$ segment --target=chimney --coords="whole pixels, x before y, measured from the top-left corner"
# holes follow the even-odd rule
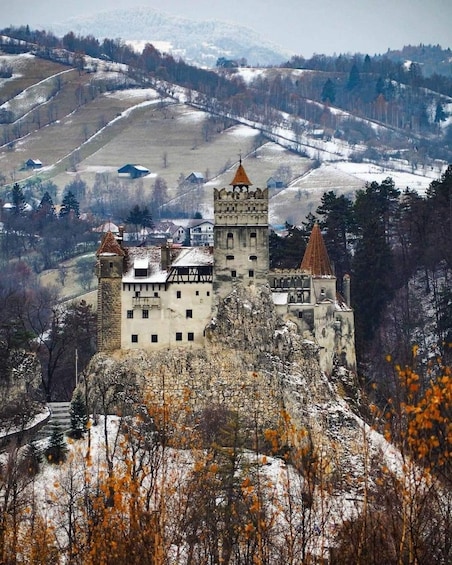
[[[346,273],[343,277],[343,293],[346,304],[350,307],[350,275]]]
[[[122,248],[124,236],[124,225],[119,225],[118,227],[119,233],[117,239],[118,242],[121,246]]]
[[[168,239],[165,244],[161,247],[161,267],[163,271],[164,271],[168,270],[171,265],[172,261],[171,252],[173,241],[172,239]]]

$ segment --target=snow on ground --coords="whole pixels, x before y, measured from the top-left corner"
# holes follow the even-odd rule
[[[191,123],[203,121],[206,117],[207,115],[209,115],[202,111],[195,109],[187,109],[183,112],[181,112],[177,119],[182,122],[191,122]]]
[[[246,125],[239,125],[228,129],[225,134],[238,137],[253,137],[257,135],[258,135],[258,131]]]
[[[143,89],[137,88],[133,89],[118,90],[109,92],[105,94],[105,96],[121,100],[129,100],[135,98],[145,98],[148,100],[158,101],[161,97],[155,89],[151,88],[147,88]]]
[[[435,171],[431,169],[420,169],[420,174],[401,171],[391,167],[384,167],[369,163],[340,162],[335,164],[336,168],[366,182],[370,182],[375,181],[380,183],[388,177],[392,178],[397,188],[402,191],[408,187],[417,191],[420,195],[424,195],[426,190],[432,181],[440,176],[440,171]]]

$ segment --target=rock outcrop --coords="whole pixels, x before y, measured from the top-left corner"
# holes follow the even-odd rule
[[[369,449],[363,449],[364,435],[368,428],[347,403],[339,375],[330,380],[321,372],[318,361],[318,353],[314,344],[303,339],[292,324],[283,323],[275,313],[269,288],[264,287],[237,287],[218,307],[216,316],[206,329],[206,343],[204,348],[178,349],[157,352],[135,351],[118,351],[113,355],[99,354],[94,357],[86,373],[90,401],[94,410],[101,411],[107,406],[113,407],[117,399],[130,397],[135,403],[146,397],[160,403],[166,402],[183,416],[200,414],[204,410],[214,407],[221,407],[237,413],[243,425],[262,431],[269,428],[280,429],[284,413],[296,428],[305,430],[310,440],[329,462],[329,473],[348,483],[361,474],[368,462]]]

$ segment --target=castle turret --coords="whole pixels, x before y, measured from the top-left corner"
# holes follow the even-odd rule
[[[269,258],[268,241],[268,189],[251,188],[252,184],[240,160],[240,162],[234,177],[228,188],[214,189],[214,214],[215,218],[214,235],[214,264],[215,262],[213,289],[217,298],[223,298],[229,294],[236,284],[240,283],[246,286],[253,284],[259,285],[268,283]]]
[[[97,308],[97,314],[98,318],[97,329],[97,347],[99,351],[120,349],[121,345],[121,298],[122,278],[126,253],[111,232],[107,232],[104,237],[96,254],[97,258],[98,293]]]

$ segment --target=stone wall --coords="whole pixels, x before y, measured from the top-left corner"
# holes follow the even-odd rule
[[[100,278],[98,285],[98,297],[97,301],[98,307],[97,313],[98,319],[97,326],[98,330],[97,339],[97,347],[99,351],[112,351],[121,347],[121,289],[122,285],[121,278]]]

